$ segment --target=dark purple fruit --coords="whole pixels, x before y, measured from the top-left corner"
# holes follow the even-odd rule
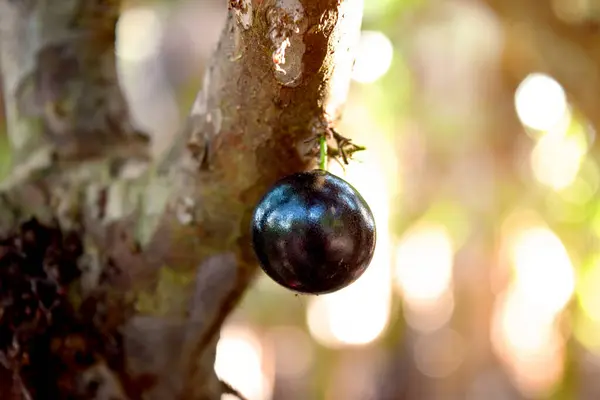
[[[273,186],[256,206],[252,222],[252,237],[254,250],[264,272],[282,286],[298,292],[316,294],[334,292],[351,284],[363,274],[371,261],[375,249],[376,231],[373,215],[366,202],[356,190],[344,180],[323,170],[292,174],[282,179]]]

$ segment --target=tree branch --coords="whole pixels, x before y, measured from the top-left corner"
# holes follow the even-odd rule
[[[7,212],[0,212],[0,227],[13,227],[28,214],[60,219],[62,227],[74,219],[82,223],[85,248],[85,269],[80,283],[83,298],[101,299],[104,319],[99,328],[115,337],[122,333],[127,369],[113,369],[129,398],[138,398],[144,390],[146,398],[219,399],[223,388],[213,369],[219,329],[250,283],[257,268],[249,241],[249,224],[254,204],[279,177],[315,166],[307,139],[339,118],[348,88],[353,60],[351,50],[360,31],[362,0],[232,0],[226,25],[187,124],[161,163],[136,179],[130,179],[121,166],[144,157],[146,144],[131,126],[124,101],[114,79],[114,24],[118,2],[72,1],[61,12],[42,1],[29,3],[0,0],[2,31],[2,55],[11,142],[17,154],[16,172],[25,164],[34,165],[6,184],[3,198]],[[44,36],[34,28],[34,20],[46,21],[53,34]],[[34,152],[46,154],[43,163],[31,162]],[[151,388],[138,382],[152,382]]]
[[[176,167],[169,170],[175,196],[171,199],[148,247],[157,253],[164,254],[162,268],[170,268],[187,277],[208,267],[216,257],[231,253],[226,262],[214,262],[214,270],[232,271],[221,279],[230,283],[228,290],[222,291],[213,305],[201,313],[202,328],[187,341],[190,351],[183,363],[185,381],[183,393],[192,398],[200,398],[208,389],[199,384],[212,368],[214,345],[221,324],[240,298],[254,274],[256,264],[250,248],[249,223],[254,205],[271,184],[284,175],[314,166],[315,158],[306,155],[310,146],[305,143],[323,123],[339,115],[348,87],[353,58],[349,50],[358,36],[362,12],[361,1],[310,1],[297,2],[259,2],[230,4],[231,12],[213,60],[205,78],[203,90],[196,100],[190,118],[188,128],[167,157],[166,166],[177,160]],[[158,307],[170,309],[169,315],[193,315],[198,302],[187,303],[171,298],[171,305]],[[215,390],[219,387],[213,383],[211,387]],[[283,54],[286,62],[281,64]]]

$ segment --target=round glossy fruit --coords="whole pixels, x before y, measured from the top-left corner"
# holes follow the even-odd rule
[[[282,179],[273,186],[256,206],[252,222],[252,237],[254,250],[265,273],[282,286],[298,292],[316,294],[334,292],[349,285],[362,275],[371,261],[375,249],[376,235],[375,223],[371,210],[358,192],[346,181],[326,171],[315,170],[309,172],[293,174]]]

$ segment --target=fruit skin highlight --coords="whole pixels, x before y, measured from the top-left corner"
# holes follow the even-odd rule
[[[280,180],[268,191],[255,208],[252,220],[252,242],[255,253],[265,273],[282,286],[297,292],[311,294],[324,294],[339,290],[351,284],[365,272],[373,257],[376,241],[376,228],[372,212],[363,198],[348,182],[324,170],[315,170],[290,175]]]

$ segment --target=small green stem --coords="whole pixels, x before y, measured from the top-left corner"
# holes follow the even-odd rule
[[[328,153],[326,137],[325,135],[321,135],[319,141],[320,152],[319,159],[319,168],[322,170],[327,170],[327,153]]]

